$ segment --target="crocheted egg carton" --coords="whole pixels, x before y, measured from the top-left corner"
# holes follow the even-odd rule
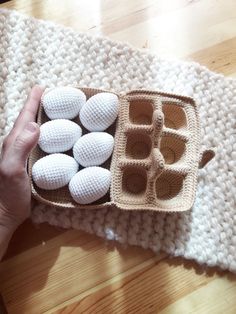
[[[125,210],[146,210],[175,212],[189,210],[193,205],[197,183],[197,176],[198,168],[204,166],[215,154],[210,150],[200,153],[200,134],[199,117],[197,107],[193,98],[154,91],[137,90],[124,94],[117,95],[119,99],[119,114],[116,122],[105,131],[115,136],[114,150],[110,159],[104,163],[103,167],[111,170],[112,176],[110,192],[96,202],[86,205],[82,205],[75,203],[70,194],[67,186],[53,191],[43,190],[37,187],[31,178],[33,196],[44,204],[67,208],[96,209],[112,206]],[[32,175],[32,165],[46,154],[37,146],[30,155],[29,162],[29,174]],[[105,91],[91,88],[79,88],[85,93],[87,100],[96,94]],[[41,105],[36,122],[40,125],[49,120]],[[79,124],[83,129],[83,134],[88,132],[82,126],[77,116],[73,121]],[[67,151],[68,155],[72,156],[72,151]]]

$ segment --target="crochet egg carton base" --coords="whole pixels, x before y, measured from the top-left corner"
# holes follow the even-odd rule
[[[192,206],[194,201],[197,183],[197,174],[199,166],[204,166],[213,156],[210,150],[200,153],[200,131],[198,110],[193,98],[156,91],[136,90],[124,94],[117,94],[119,101],[119,113],[116,122],[105,131],[115,136],[114,150],[111,157],[101,166],[111,170],[112,178],[110,192],[96,202],[86,205],[82,205],[75,203],[70,194],[67,186],[51,191],[38,188],[32,180],[32,167],[35,162],[46,155],[38,146],[32,151],[29,159],[28,168],[31,180],[33,197],[47,205],[62,208],[97,209],[113,206],[123,210],[148,210],[155,211],[176,212],[189,210]],[[36,121],[40,125],[49,120],[41,104]],[[97,93],[104,92],[104,90],[89,88],[78,88],[83,91],[88,99]],[[82,126],[77,116],[73,121]],[[72,150],[65,153],[72,156]],[[83,134],[89,132],[83,128]]]

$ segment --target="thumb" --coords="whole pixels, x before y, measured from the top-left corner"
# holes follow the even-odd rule
[[[14,158],[23,166],[24,166],[29,155],[31,150],[36,146],[38,141],[40,132],[39,130],[39,126],[34,122],[29,122],[22,131],[17,137],[13,145],[14,154]]]

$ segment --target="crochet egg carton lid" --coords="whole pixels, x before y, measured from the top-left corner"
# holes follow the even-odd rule
[[[136,90],[123,94],[117,94],[119,101],[119,114],[116,122],[105,131],[115,136],[114,150],[110,159],[101,166],[111,170],[112,178],[110,192],[99,200],[91,204],[83,205],[75,203],[70,194],[67,186],[53,191],[44,190],[37,187],[32,180],[32,167],[35,162],[46,155],[37,145],[30,155],[28,166],[32,187],[32,194],[37,200],[45,204],[63,208],[98,209],[111,206],[124,210],[144,210],[174,212],[189,210],[192,206],[195,198],[198,168],[202,168],[214,155],[214,151],[208,150],[200,153],[200,135],[199,116],[197,106],[192,98],[163,92],[142,90]],[[40,125],[49,120],[41,104],[36,121]],[[90,88],[78,88],[83,91],[88,99],[95,94],[107,91]],[[81,125],[77,117],[74,121]],[[66,153],[72,156],[72,150]],[[83,133],[87,133],[84,128]]]

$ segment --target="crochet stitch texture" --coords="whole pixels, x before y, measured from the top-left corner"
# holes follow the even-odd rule
[[[236,80],[212,72],[197,63],[165,60],[144,51],[134,49],[126,44],[114,42],[102,37],[95,38],[87,34],[77,33],[70,29],[61,27],[49,22],[38,21],[10,11],[0,10],[0,32],[1,36],[0,51],[0,144],[11,128],[32,86],[37,83],[48,87],[72,85],[87,86],[119,92],[124,92],[139,88],[159,90],[193,97],[199,106],[201,126],[202,147],[217,147],[216,158],[204,169],[200,170],[196,201],[191,211],[182,213],[125,212],[118,210],[105,209],[97,211],[71,210],[56,209],[41,205],[36,206],[32,213],[32,219],[37,223],[45,222],[62,227],[81,229],[99,236],[125,243],[151,249],[156,252],[162,250],[173,255],[195,260],[199,263],[205,263],[210,266],[217,266],[236,272],[236,142],[235,138],[236,112]]]

